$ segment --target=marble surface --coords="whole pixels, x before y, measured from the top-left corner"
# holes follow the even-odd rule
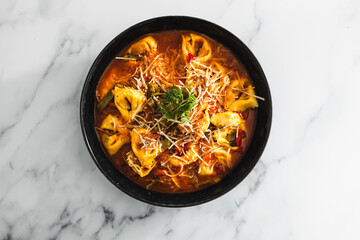
[[[196,1],[96,1],[0,0],[0,239],[360,239],[360,181],[359,134],[360,110],[358,93],[360,85],[360,2],[356,0],[318,0],[290,1],[286,0]],[[245,42],[257,57],[267,76],[272,93],[274,110],[272,130],[266,150],[252,173],[237,187],[225,195],[211,202],[198,206],[180,209],[172,209],[150,206],[132,199],[112,186],[95,166],[83,142],[79,122],[79,98],[85,77],[95,57],[110,40],[129,26],[146,19],[163,15],[188,15],[207,19],[228,29]]]

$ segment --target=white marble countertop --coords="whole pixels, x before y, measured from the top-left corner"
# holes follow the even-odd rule
[[[0,239],[242,239],[360,239],[360,162],[359,153],[360,113],[358,92],[360,87],[360,2],[356,0],[289,1],[285,0],[201,1],[88,1],[1,0],[0,12]],[[104,46],[119,33],[137,22],[161,15],[187,15],[207,19],[228,29],[245,42],[257,57],[265,72],[272,92],[274,111],[272,129],[266,150],[252,173],[237,187],[225,195],[211,202],[190,208],[172,209],[150,206],[129,197],[111,185],[96,167],[88,153],[82,138],[79,122],[79,100],[83,82],[93,61]]]

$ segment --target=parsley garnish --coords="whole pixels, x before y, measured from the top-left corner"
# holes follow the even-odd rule
[[[163,114],[162,119],[167,120],[172,120],[179,121],[183,124],[190,122],[189,114],[192,108],[197,105],[198,101],[194,95],[195,91],[187,86],[185,85],[183,86],[189,90],[189,92],[180,89],[175,87],[171,89],[166,91],[164,95],[161,96],[161,101],[162,99],[163,104],[158,104],[161,113]],[[174,121],[168,126],[174,125]]]

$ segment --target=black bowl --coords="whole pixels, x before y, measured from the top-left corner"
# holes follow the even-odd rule
[[[266,78],[256,58],[243,42],[227,30],[217,25],[207,21],[192,17],[178,16],[167,16],[152,19],[142,22],[131,27],[121,33],[117,36],[103,49],[94,62],[90,69],[84,84],[80,104],[80,118],[83,136],[89,151],[96,165],[112,184],[127,194],[134,198],[147,203],[160,206],[173,207],[182,207],[200,204],[214,199],[224,194],[233,188],[243,180],[254,167],[261,155],[265,147],[269,134],[271,125],[272,107],[270,92]],[[94,113],[95,89],[100,78],[105,69],[118,52],[125,47],[131,42],[143,35],[150,33],[174,29],[179,30],[190,30],[204,34],[228,47],[239,59],[245,66],[256,88],[257,95],[264,97],[267,101],[259,101],[259,105],[256,125],[253,138],[245,154],[237,166],[219,182],[206,188],[195,192],[174,194],[161,193],[145,189],[131,181],[117,170],[111,163],[104,152],[101,146],[94,129]]]

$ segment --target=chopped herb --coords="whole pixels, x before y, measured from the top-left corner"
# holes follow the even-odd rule
[[[146,189],[149,189],[155,182],[154,181],[146,185]]]
[[[134,61],[141,60],[142,58],[142,56],[140,55],[126,55],[122,57],[115,57],[115,59],[119,60],[130,61]]]
[[[162,120],[168,120],[172,121],[169,127],[175,123],[176,121],[180,121],[181,124],[187,124],[190,120],[189,114],[192,108],[196,106],[198,102],[194,94],[195,92],[194,90],[185,85],[184,85],[190,92],[184,91],[178,88],[173,88],[166,91],[164,95],[161,96],[161,101],[162,99],[163,104],[157,104],[160,110],[163,115]]]
[[[154,95],[156,95],[161,92],[160,86],[157,86],[159,85],[153,83],[149,83],[147,87],[148,87],[146,95],[147,95],[147,98],[149,98]]]
[[[155,104],[155,100],[154,102],[153,98],[150,98],[146,101],[148,105],[149,105],[152,109]]]
[[[236,140],[235,142],[236,138],[236,131],[231,132],[227,137],[226,137],[228,141],[232,147],[235,146],[236,146]]]
[[[171,143],[167,138],[164,138],[160,140],[161,144],[162,144],[162,148],[165,148],[166,149],[170,147]]]
[[[112,90],[109,90],[107,94],[105,96],[97,106],[99,112],[101,113],[112,99],[114,96],[112,92]]]

